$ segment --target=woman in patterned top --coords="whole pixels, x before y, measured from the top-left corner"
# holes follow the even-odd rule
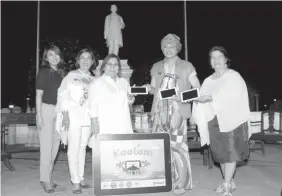
[[[179,96],[180,92],[194,88],[198,88],[200,85],[195,68],[190,62],[182,60],[178,56],[179,51],[180,53],[181,47],[180,38],[174,34],[168,34],[161,42],[161,48],[165,58],[162,60],[154,64],[151,70],[151,84],[145,85],[154,96],[151,113],[152,113],[154,119],[153,128],[153,132],[166,132],[170,134],[171,142],[172,164],[173,192],[175,194],[184,194],[187,190],[192,189],[192,178],[190,161],[187,137],[187,119],[191,117],[191,107],[190,103],[182,103]],[[163,100],[160,98],[159,91],[162,90],[170,89],[175,87],[177,91],[177,96],[175,96],[171,99],[165,99]]]
[[[82,192],[81,188],[88,188],[92,187],[84,182],[84,172],[86,151],[86,147],[88,143],[88,140],[91,134],[90,129],[90,119],[88,109],[88,87],[95,77],[92,76],[90,71],[96,64],[95,58],[91,49],[83,49],[77,54],[76,63],[77,69],[68,73],[68,75],[64,78],[60,87],[58,90],[58,101],[56,109],[58,114],[57,119],[57,129],[60,134],[63,143],[68,143],[68,158],[70,175],[73,186],[73,194],[81,194]]]

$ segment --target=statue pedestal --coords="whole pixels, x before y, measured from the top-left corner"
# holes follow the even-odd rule
[[[121,64],[122,71],[121,76],[122,77],[128,80],[128,81],[130,85],[130,80],[133,70],[129,68],[127,61],[129,60],[125,59],[127,60],[120,60]],[[100,70],[103,60],[99,60],[99,64],[95,70],[94,69],[95,76],[99,76],[101,75]]]

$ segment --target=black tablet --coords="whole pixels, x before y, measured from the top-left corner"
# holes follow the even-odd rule
[[[182,92],[181,93],[181,101],[184,102],[191,101],[199,98],[199,89],[197,88],[189,90]]]
[[[142,94],[140,95],[144,94],[148,94],[148,89],[145,87],[130,87],[130,94]]]
[[[93,170],[94,192],[95,195],[112,195],[137,194],[163,192],[168,192],[172,190],[171,167],[170,142],[170,136],[166,133],[162,133],[146,134],[143,133],[139,134],[115,134],[99,135],[95,141],[92,149],[93,157]]]
[[[177,94],[176,89],[177,88],[172,88],[170,89],[164,90],[160,90],[159,92],[160,98],[161,100],[165,99],[169,99],[173,97],[173,96]]]

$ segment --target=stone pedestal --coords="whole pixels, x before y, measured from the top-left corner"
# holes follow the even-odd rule
[[[130,80],[133,70],[129,68],[127,61],[129,60],[125,59],[127,60],[120,60],[121,62],[122,71],[121,76],[126,79],[127,79],[130,84]],[[103,60],[99,60],[99,64],[95,70],[94,69],[95,76],[100,76],[100,70]]]

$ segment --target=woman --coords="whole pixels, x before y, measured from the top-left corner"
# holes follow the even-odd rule
[[[52,45],[44,49],[42,61],[42,68],[40,69],[36,79],[36,108],[37,112],[36,117],[36,122],[37,128],[39,132],[40,142],[40,181],[43,188],[46,193],[55,193],[56,184],[52,184],[51,179],[54,163],[55,159],[57,155],[60,143],[60,139],[54,128],[55,116],[56,118],[55,106],[57,103],[57,90],[61,83],[64,73],[62,67],[64,63],[60,49],[56,46]]]
[[[84,182],[84,172],[86,151],[86,147],[91,133],[90,130],[90,119],[88,109],[88,87],[94,78],[91,74],[90,70],[96,65],[93,52],[89,49],[82,49],[78,54],[76,60],[76,65],[77,69],[68,73],[68,75],[64,78],[60,87],[58,90],[58,103],[56,109],[58,115],[57,122],[57,129],[61,134],[63,143],[68,143],[68,160],[71,179],[73,186],[73,194],[81,194],[82,192],[81,188],[88,188],[92,187]],[[67,142],[63,135],[67,130]],[[63,130],[60,129],[62,126]]]
[[[129,89],[130,87],[128,81],[124,78],[120,77],[121,70],[121,66],[119,57],[113,54],[110,54],[105,57],[101,66],[101,77],[97,78],[89,87],[89,107],[92,127],[94,134],[129,134],[133,133],[129,108],[129,104],[133,103],[135,99],[134,96],[129,94]]]
[[[187,139],[187,119],[191,117],[191,105],[188,103],[182,103],[179,97],[179,92],[191,89],[191,87],[195,88],[199,88],[200,84],[196,74],[196,70],[192,64],[179,58],[178,54],[181,50],[181,45],[179,37],[173,34],[168,34],[161,42],[161,48],[165,58],[159,62],[155,63],[151,70],[151,85],[146,85],[150,93],[154,94],[154,98],[151,112],[154,118],[153,128],[153,132],[168,132],[171,136],[172,167],[173,185],[173,192],[176,194],[184,194],[187,190],[192,189],[192,178],[190,160]],[[171,99],[160,99],[159,90],[171,89],[169,88],[176,88],[178,92],[178,95]]]
[[[236,187],[233,178],[236,168],[236,163],[243,160],[247,159],[249,155],[249,149],[248,140],[250,136],[248,133],[248,124],[250,116],[248,93],[246,85],[244,80],[239,73],[229,68],[230,61],[227,55],[227,51],[222,46],[215,46],[209,51],[210,63],[215,72],[212,75],[205,79],[200,91],[201,95],[197,101],[199,103],[195,105],[195,113],[194,118],[199,127],[208,127],[210,145],[214,161],[219,162],[223,173],[224,181],[215,191],[221,193],[225,196],[231,196]],[[199,129],[201,137],[205,135],[205,131]]]

